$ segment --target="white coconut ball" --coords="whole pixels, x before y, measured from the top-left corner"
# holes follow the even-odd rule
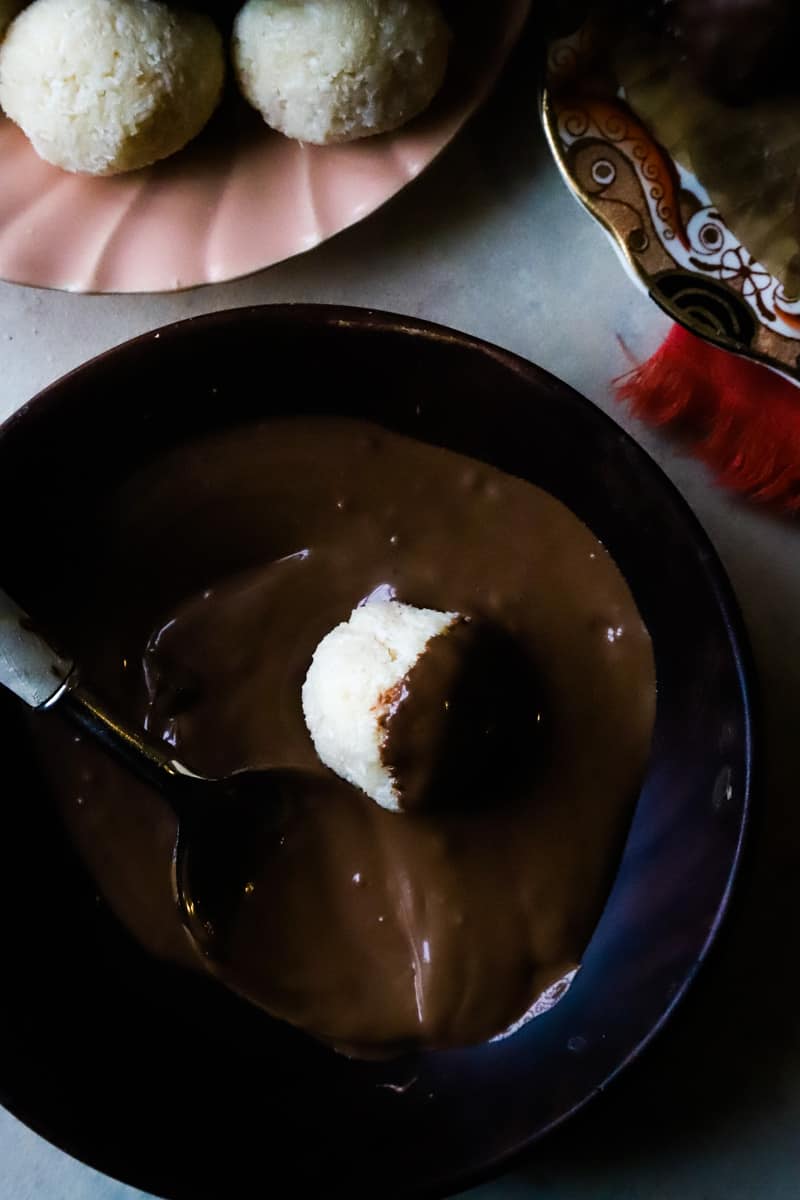
[[[459,614],[419,608],[395,601],[376,601],[354,609],[348,621],[337,626],[322,639],[315,652],[302,691],[303,712],[319,759],[329,768],[390,811],[400,811],[401,805],[397,782],[382,757],[386,723],[396,705],[402,701],[402,684],[432,639],[442,635],[461,620]]]
[[[232,46],[233,62],[242,92],[270,126],[289,137],[315,144],[344,142],[395,129],[425,109],[438,91],[445,75],[450,35],[436,0],[248,0],[235,19]]]
[[[222,40],[211,19],[201,14],[174,10],[155,0],[35,0],[12,23],[0,47],[0,106],[20,126],[42,158],[68,171],[107,176],[143,167],[175,153],[202,130],[220,99],[225,70]]]

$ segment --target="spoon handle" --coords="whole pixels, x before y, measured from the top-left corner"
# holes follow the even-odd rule
[[[27,616],[5,592],[0,589],[0,683],[34,709],[44,709],[55,703],[67,689],[74,670],[74,663],[58,654],[35,628]]]
[[[80,682],[74,662],[62,657],[35,628],[30,619],[8,595],[0,589],[0,685],[7,688],[33,709],[42,710],[56,707],[75,724],[87,732],[146,782],[161,788],[172,785],[173,794],[175,781],[189,781],[198,779],[173,759],[159,743],[151,743],[137,731],[116,720]]]
[[[117,720],[91,692],[78,684],[66,689],[58,702],[58,708],[72,723],[87,733],[144,782],[161,790],[167,789],[172,800],[177,800],[176,784],[199,779],[163,750],[161,743],[149,741],[136,730]]]

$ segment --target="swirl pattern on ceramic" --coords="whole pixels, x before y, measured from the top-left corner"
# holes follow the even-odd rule
[[[614,85],[612,65],[593,44],[589,25],[578,32],[550,44],[543,107],[545,130],[558,165],[570,189],[612,236],[635,281],[642,285],[668,314],[695,333],[739,353],[764,362],[794,380],[800,380],[800,301],[787,295],[781,282],[757,261],[726,224],[701,181],[671,157],[629,107],[621,90]]]

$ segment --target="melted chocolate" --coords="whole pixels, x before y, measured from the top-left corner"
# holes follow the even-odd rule
[[[432,639],[400,686],[401,695],[386,721],[382,760],[393,774],[402,811],[436,810],[465,811],[500,796],[507,802],[527,793],[543,753],[543,699],[534,664],[528,659],[529,649],[503,631],[484,622],[461,620],[439,637]]]
[[[411,1045],[460,1045],[484,1040],[518,1020],[547,987],[577,967],[608,894],[646,762],[654,719],[655,685],[651,644],[625,582],[603,548],[582,523],[550,495],[482,464],[357,422],[306,418],[265,422],[180,448],[121,486],[106,515],[111,548],[72,616],[87,676],[120,709],[172,743],[185,762],[210,775],[269,766],[301,768],[258,836],[220,842],[222,893],[239,898],[217,915],[223,948],[215,969],[225,981],[292,1023],[359,1053]],[[504,717],[488,739],[492,754],[459,744],[463,793],[470,803],[432,804],[402,815],[387,813],[320,766],[303,721],[299,692],[315,646],[359,601],[376,591],[419,606],[459,611],[493,635],[494,689]],[[138,939],[155,954],[189,964],[193,961],[170,894],[170,858],[175,819],[163,799],[131,781],[94,749],[53,730],[49,753],[66,823],[105,897]],[[442,679],[468,715],[491,639],[470,659],[428,658],[408,679],[421,713],[425,696],[441,695]],[[458,721],[434,729],[397,724],[386,751],[407,770],[417,747],[441,746],[461,728]]]

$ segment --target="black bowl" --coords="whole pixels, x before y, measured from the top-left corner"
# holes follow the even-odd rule
[[[655,644],[660,695],[653,753],[616,882],[574,985],[557,1007],[504,1042],[385,1063],[351,1062],[239,1002],[209,980],[194,980],[149,959],[107,912],[54,819],[13,702],[2,703],[2,750],[6,774],[2,871],[4,975],[0,1005],[3,1043],[0,1096],[10,1110],[54,1143],[112,1175],[172,1200],[311,1191],[355,1197],[427,1195],[455,1190],[483,1176],[577,1110],[639,1052],[666,1020],[708,952],[728,900],[747,820],[752,755],[746,639],[730,587],[707,538],[671,484],[636,444],[597,409],[550,375],[502,350],[410,319],[356,310],[301,306],[248,309],[202,317],[144,336],[94,361],[42,393],[0,429],[0,504],[6,515],[2,583],[46,618],[47,596],[80,582],[70,578],[70,547],[115,482],[154,453],[192,435],[274,413],[329,412],[359,416],[483,459],[546,488],[573,509],[606,545],[629,581]]]

